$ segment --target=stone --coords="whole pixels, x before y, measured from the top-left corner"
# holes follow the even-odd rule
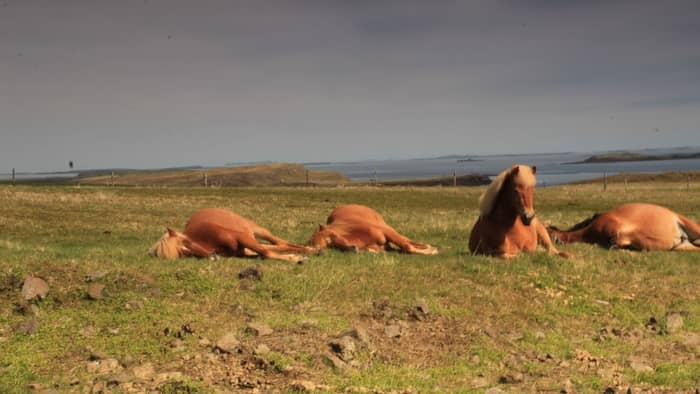
[[[499,378],[499,383],[504,384],[515,384],[523,382],[524,378],[523,374],[519,372],[504,375]]]
[[[148,362],[135,367],[131,370],[135,378],[141,380],[150,380],[155,374],[155,369],[152,363]]]
[[[471,380],[471,384],[472,388],[477,388],[475,389],[487,387],[489,384],[488,380],[484,377],[481,376],[474,378]]]
[[[401,336],[402,330],[400,326],[398,325],[386,325],[384,331],[386,336],[390,338],[394,338],[399,337]]]
[[[330,342],[329,345],[331,348],[342,360],[347,362],[354,359],[354,355],[356,351],[355,340],[351,337],[346,335],[336,340]]]
[[[315,383],[312,382],[307,380],[298,380],[293,382],[292,383],[290,387],[293,390],[301,392],[311,392],[315,391],[317,387]]]
[[[331,353],[327,353],[323,355],[324,359],[334,368],[340,370],[344,370],[348,369],[348,365],[336,355]]]
[[[31,301],[37,299],[41,300],[45,298],[49,291],[49,287],[46,281],[40,278],[29,276],[25,278],[21,292],[22,298],[27,301]]]
[[[632,358],[629,362],[630,368],[634,371],[638,373],[644,373],[653,372],[654,368],[652,367],[647,363],[643,360],[638,358]]]
[[[246,332],[250,333],[257,336],[264,336],[272,334],[275,331],[268,326],[264,324],[260,323],[249,323],[246,327]]]
[[[260,356],[270,353],[271,350],[267,345],[263,344],[258,344],[254,350],[254,354]]]
[[[672,334],[678,332],[683,327],[684,323],[683,317],[681,313],[675,312],[669,312],[666,317],[666,328],[667,332]]]
[[[493,387],[484,391],[484,394],[506,394],[506,392],[498,387]]]
[[[32,335],[38,332],[39,328],[39,323],[37,317],[31,316],[20,323],[16,330],[19,333],[27,335]]]
[[[99,300],[104,298],[103,292],[105,288],[105,285],[96,283],[89,286],[87,291],[87,295],[89,299],[94,300]]]
[[[96,271],[90,273],[85,276],[85,282],[93,282],[106,276],[108,272],[104,271]]]
[[[227,333],[218,340],[215,347],[220,351],[224,353],[234,353],[239,349],[240,343],[233,333]]]
[[[248,279],[260,281],[263,279],[263,271],[261,267],[257,266],[252,266],[241,270],[238,274],[238,279]]]

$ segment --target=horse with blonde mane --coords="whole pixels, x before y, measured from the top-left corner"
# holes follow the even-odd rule
[[[548,227],[549,234],[554,241],[563,243],[580,242],[596,244],[604,247],[645,251],[700,251],[700,225],[693,221],[662,206],[644,203],[629,203],[617,207],[609,211],[595,215],[575,225],[568,230],[562,231],[552,225]]]
[[[545,247],[550,254],[554,254],[564,257],[572,257],[568,253],[558,251],[554,246],[545,227],[535,216],[534,203],[534,193],[536,182],[536,167],[531,167],[524,165],[515,165],[500,173],[482,195],[479,202],[480,215],[471,232],[469,243],[471,253],[496,256],[503,258],[512,258],[523,252],[534,252],[539,244]]]
[[[229,210],[218,208],[207,208],[194,213],[187,223],[183,234],[170,228],[152,247],[148,253],[153,256],[170,259],[192,256],[203,258],[208,258],[216,256],[233,257],[260,256],[265,258],[274,259],[297,263],[303,262],[306,258],[294,253],[308,253],[313,250],[307,247],[295,245],[285,240],[274,236],[270,231],[243,217]],[[258,238],[270,243],[260,243]]]
[[[327,219],[327,225],[319,225],[319,229],[312,236],[308,244],[319,250],[326,248],[334,248],[344,251],[355,251],[366,250],[372,252],[378,252],[397,248],[404,253],[430,255],[438,254],[438,249],[430,245],[416,242],[402,235],[384,221],[383,217],[373,209],[360,205],[343,205],[333,210]]]

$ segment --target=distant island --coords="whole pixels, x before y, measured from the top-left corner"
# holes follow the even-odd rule
[[[613,152],[601,154],[593,155],[581,161],[565,163],[563,164],[578,164],[601,163],[625,162],[640,161],[654,161],[667,160],[690,159],[700,158],[700,152],[688,153],[647,154],[637,153],[631,152]]]

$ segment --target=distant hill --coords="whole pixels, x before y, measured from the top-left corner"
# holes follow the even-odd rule
[[[618,183],[627,182],[631,183],[644,182],[684,182],[688,181],[696,183],[700,180],[700,171],[677,171],[675,172],[653,173],[621,173],[607,176],[606,181],[609,183]],[[579,184],[602,183],[604,178],[596,178],[575,182],[573,184]]]
[[[601,154],[593,155],[582,161],[567,163],[563,164],[575,164],[598,163],[624,162],[637,161],[675,160],[680,159],[691,159],[700,158],[700,152],[684,153],[649,154],[630,152],[612,152]]]
[[[203,186],[205,172],[209,186],[262,186],[305,185],[308,170],[309,185],[335,185],[349,183],[349,178],[337,172],[310,170],[300,164],[285,164],[278,163],[250,166],[168,170],[144,171],[132,171],[115,174],[113,182],[117,185],[159,185],[182,186]],[[84,184],[110,184],[112,180],[111,174],[93,176],[81,176],[72,180],[72,182]]]
[[[402,179],[381,181],[380,184],[384,186],[454,186],[454,178],[450,176],[448,177],[441,177],[417,179]],[[487,185],[491,183],[491,179],[487,175],[473,174],[458,176],[456,180],[457,186],[474,186]]]

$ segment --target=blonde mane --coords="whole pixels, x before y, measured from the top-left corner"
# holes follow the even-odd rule
[[[169,259],[175,259],[179,257],[178,244],[176,240],[169,236],[169,233],[165,233],[149,250],[149,255],[156,257],[161,257]]]
[[[516,167],[520,167],[518,175],[519,180],[527,184],[534,186],[536,181],[533,173],[531,167],[524,165],[514,165],[509,168],[501,172],[492,182],[485,192],[480,196],[479,203],[480,215],[483,216],[489,215],[493,209],[498,195],[502,188],[505,181],[509,175]],[[524,174],[522,169],[527,169],[528,173]]]

